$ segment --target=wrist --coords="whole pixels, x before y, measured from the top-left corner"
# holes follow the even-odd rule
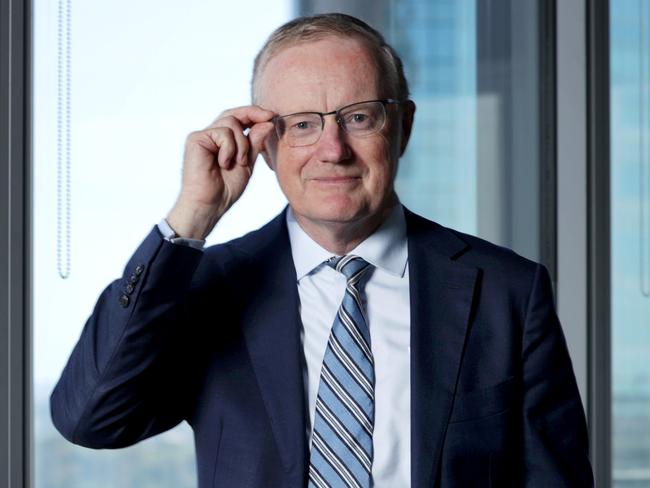
[[[193,248],[199,250],[203,250],[205,243],[205,239],[198,239],[184,238],[179,236],[169,224],[166,219],[162,219],[158,224],[158,230],[162,235],[164,239],[173,244],[185,246]]]
[[[221,216],[221,212],[217,209],[211,208],[203,208],[195,206],[188,206],[178,203],[172,209],[166,217],[166,221],[176,234],[179,237],[190,239],[204,240],[212,230]]]

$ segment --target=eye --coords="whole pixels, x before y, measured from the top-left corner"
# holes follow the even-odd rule
[[[302,130],[309,129],[312,125],[311,121],[307,121],[303,120],[304,121],[299,121],[295,123],[292,127],[294,129]]]
[[[344,116],[344,122],[347,128],[351,130],[364,130],[369,128],[374,125],[374,121],[373,114],[367,111],[362,111],[353,112]]]
[[[313,117],[309,115],[304,115],[292,116],[286,119],[287,127],[288,127],[287,131],[295,135],[298,135],[304,132],[311,132],[316,131],[321,129],[319,116]]]

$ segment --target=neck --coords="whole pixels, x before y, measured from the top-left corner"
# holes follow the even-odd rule
[[[346,254],[356,247],[380,227],[383,222],[388,218],[396,202],[392,205],[388,206],[378,213],[356,221],[350,222],[338,222],[322,221],[316,222],[305,218],[294,213],[296,220],[305,233],[309,236],[322,247],[333,254],[341,256]]]

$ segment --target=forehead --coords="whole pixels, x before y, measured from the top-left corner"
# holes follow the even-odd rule
[[[361,40],[329,36],[320,40],[289,45],[271,57],[262,71],[260,79],[260,104],[279,113],[283,113],[306,110],[330,111],[355,102],[378,98],[378,84],[376,64],[366,45]]]

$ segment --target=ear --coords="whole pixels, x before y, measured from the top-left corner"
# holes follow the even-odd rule
[[[275,171],[275,163],[277,151],[277,140],[273,126],[269,123],[261,123],[253,126],[249,131],[248,135],[252,150],[254,150],[257,155],[261,154],[269,168],[273,171]]]
[[[273,163],[272,160],[265,149],[259,153],[262,155],[262,156],[267,165],[271,171],[275,171],[275,168]]]
[[[263,147],[261,148],[260,153],[264,159],[270,170],[275,172],[276,167],[275,162],[277,154],[277,141],[273,136],[268,138]]]
[[[402,107],[401,127],[400,156],[402,156],[406,149],[412,130],[413,125],[416,106],[414,102],[410,100],[405,101]]]

